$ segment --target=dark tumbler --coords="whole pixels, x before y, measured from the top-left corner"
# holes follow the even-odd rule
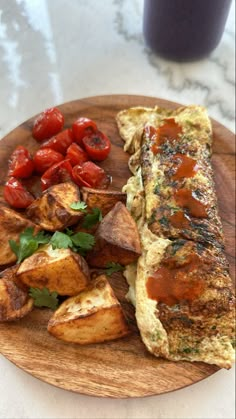
[[[144,35],[146,42],[154,52],[166,58],[178,61],[190,61],[200,59],[205,57],[213,50],[214,50],[220,41],[222,36],[232,0],[144,0]]]

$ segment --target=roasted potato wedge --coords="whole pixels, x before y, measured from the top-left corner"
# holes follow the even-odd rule
[[[59,308],[55,312],[48,324],[48,331],[57,338],[65,341],[82,345],[107,341],[120,338],[130,333],[130,331],[126,322],[121,306],[107,280],[105,275],[101,275],[94,280],[89,287],[78,295],[70,298],[63,302]]]
[[[45,191],[41,197],[36,199],[27,209],[27,215],[29,218],[43,229],[50,231],[62,230],[67,227],[77,223],[82,216],[83,218],[83,213],[69,208],[72,203],[80,200],[80,193],[78,187],[70,181],[52,186]]]
[[[4,271],[0,275],[0,322],[8,321],[12,321],[23,317],[31,311],[33,307],[33,299],[29,297],[28,292],[18,287],[13,280],[13,278],[16,268],[15,268]]]
[[[126,204],[126,194],[122,192],[118,191],[106,190],[99,190],[91,188],[84,187],[81,189],[82,199],[87,204],[88,210],[90,210],[95,207],[100,209],[102,213],[103,217],[104,216],[114,207],[117,202],[121,202],[125,204]]]
[[[45,287],[51,291],[55,291],[60,295],[66,295],[71,296],[76,295],[88,285],[90,278],[89,268],[83,257],[69,249],[52,249],[51,244],[43,246],[31,256],[24,260],[21,264],[16,274],[16,278],[30,287],[33,287],[41,289]]]
[[[34,224],[34,223],[27,219],[21,214],[5,206],[0,206],[0,265],[6,265],[15,262],[17,258],[15,254],[11,249],[9,243],[9,239],[17,241],[19,240],[19,235],[28,227],[33,227],[35,232],[39,232],[40,228]]]
[[[116,262],[125,265],[132,263],[140,256],[141,251],[139,235],[136,224],[126,207],[119,201],[108,214],[104,218],[101,222],[95,234],[95,247],[88,253],[87,260],[89,264],[94,267],[106,267],[107,263],[112,262]]]
[[[0,279],[2,278],[13,281],[16,285],[19,288],[26,292],[28,292],[29,287],[21,282],[17,277],[16,274],[19,268],[19,265],[13,265],[0,272]]]

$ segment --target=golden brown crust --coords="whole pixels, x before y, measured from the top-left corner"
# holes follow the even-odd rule
[[[33,227],[36,234],[40,229],[36,224],[24,217],[24,215],[13,210],[5,206],[0,206],[0,266],[9,264],[16,261],[17,258],[15,254],[11,249],[9,243],[9,238],[17,242],[18,242],[20,234],[28,227]]]
[[[92,210],[94,208],[99,208],[101,211],[103,216],[104,216],[114,207],[117,202],[121,202],[126,205],[126,194],[122,192],[118,191],[106,190],[100,190],[91,188],[83,187],[81,190],[82,200],[87,203],[87,208],[88,210]]]
[[[212,138],[210,121],[204,109],[195,105],[173,111],[156,108],[148,109],[135,108],[121,112],[117,118],[122,137],[126,143],[125,149],[132,153],[129,164],[134,175],[126,184],[127,200],[132,214],[137,213],[134,203],[143,192],[141,213],[137,218],[142,244],[142,255],[138,261],[135,286],[137,322],[144,342],[149,351],[156,355],[175,361],[179,360],[202,361],[230,369],[234,358],[233,342],[235,337],[234,309],[235,299],[231,280],[229,276],[228,265],[223,253],[224,245],[221,222],[218,213],[216,196],[210,159]],[[154,126],[143,131],[144,123]],[[172,120],[170,129],[162,125],[169,124],[168,118]],[[139,118],[142,123],[136,123]],[[174,129],[177,134],[172,135]]]
[[[126,208],[121,202],[117,202],[113,208],[104,218],[101,222],[95,234],[95,246],[88,254],[87,260],[90,265],[96,267],[106,267],[107,263],[113,262],[123,264],[121,265],[126,265],[136,260],[141,255],[141,249],[138,231],[135,222]]]
[[[223,235],[222,226],[218,212],[218,208],[212,169],[208,148],[200,151],[183,135],[175,142],[166,142],[161,153],[155,155],[152,151],[150,138],[144,134],[142,144],[140,162],[142,170],[143,181],[146,198],[146,212],[147,222],[151,231],[159,237],[165,237],[171,239],[185,238],[211,245],[222,247],[224,242]],[[181,189],[189,190],[195,200],[203,204],[206,214],[204,217],[196,217],[189,209],[181,207],[175,197],[175,192]],[[182,155],[192,159],[196,162],[197,170],[196,174],[192,177],[183,177],[179,179],[175,179],[175,173]],[[183,213],[184,221],[176,224],[176,214]]]
[[[51,292],[55,291],[60,295],[72,296],[85,289],[89,282],[90,278],[89,269],[86,262],[81,255],[75,253],[69,249],[54,249],[49,245],[45,245],[29,257],[24,260],[18,269],[16,276],[17,279],[27,286],[41,289],[47,287]]]
[[[120,304],[115,295],[105,275],[99,275],[96,279],[92,281],[87,288],[76,296],[65,300],[53,315],[48,324],[48,331],[57,338],[65,341],[83,345],[117,339],[126,336],[130,331]]]
[[[31,311],[33,307],[33,299],[29,298],[28,289],[24,290],[18,287],[13,280],[13,277],[15,273],[15,269],[10,269],[1,273],[0,278],[0,322],[9,321],[19,319],[23,317]]]
[[[65,228],[77,223],[83,216],[83,212],[77,211],[70,208],[71,204],[80,200],[80,193],[78,188],[73,182],[67,182],[52,186],[45,191],[42,196],[38,198],[28,207],[26,212],[28,217],[43,229],[50,231],[62,230]]]

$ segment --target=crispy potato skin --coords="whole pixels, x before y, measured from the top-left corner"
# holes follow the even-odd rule
[[[51,187],[46,190],[41,197],[36,199],[27,209],[27,217],[37,224],[43,229],[50,231],[62,230],[65,228],[77,223],[81,217],[84,217],[82,212],[71,209],[70,206],[73,202],[80,201],[80,193],[78,187],[71,182],[66,182]]]
[[[141,255],[141,250],[139,236],[136,224],[126,207],[119,201],[108,214],[104,218],[101,222],[96,232],[95,237],[96,244],[87,257],[88,264],[94,267],[106,267],[107,263],[111,262],[115,262],[126,265],[136,260]]]
[[[81,189],[82,199],[87,204],[88,210],[91,210],[96,207],[100,209],[102,213],[103,217],[104,216],[114,207],[117,202],[121,202],[126,205],[126,194],[122,192],[118,191],[104,190],[99,190],[91,188],[84,187]]]
[[[88,285],[90,278],[89,268],[84,258],[68,249],[58,249],[52,250],[50,246],[47,245],[22,262],[17,272],[16,277],[20,281],[30,287],[42,288],[46,287],[51,291],[55,291],[60,295],[66,295],[71,296],[75,295],[82,290]]]
[[[0,272],[0,279],[2,278],[13,281],[16,285],[19,288],[26,292],[28,292],[28,286],[22,283],[18,277],[17,278],[16,274],[19,268],[19,265],[13,265]]]
[[[95,279],[91,285],[85,290],[75,297],[72,297],[63,302],[57,311],[53,315],[48,324],[48,331],[55,337],[64,341],[83,345],[102,342],[119,338],[125,336],[130,332],[120,305],[113,292],[105,276],[101,275]]]
[[[4,206],[0,206],[0,265],[6,265],[15,262],[17,258],[15,254],[11,249],[9,243],[9,239],[17,241],[19,240],[19,235],[28,227],[33,227],[35,232],[36,233],[41,229],[31,221],[27,219],[21,214],[9,208]]]
[[[0,278],[0,322],[11,321],[22,318],[26,315],[32,310],[33,306],[33,299],[28,297],[28,291],[22,289],[18,287],[12,279],[10,275],[14,275],[14,270],[10,270],[1,273]]]

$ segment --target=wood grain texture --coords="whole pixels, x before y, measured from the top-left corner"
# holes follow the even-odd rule
[[[103,344],[90,345],[82,347],[57,340],[48,334],[46,330],[47,323],[52,311],[36,309],[28,316],[20,321],[9,324],[0,324],[0,350],[3,355],[19,367],[36,377],[55,386],[80,393],[89,395],[120,398],[131,397],[138,397],[159,394],[179,389],[199,381],[218,371],[218,367],[202,363],[174,362],[156,358],[149,354],[142,343],[136,326],[133,308],[126,302],[125,297],[127,286],[121,274],[114,274],[111,279],[112,285],[123,306],[132,330],[132,334],[126,338]],[[157,105],[174,109],[180,105],[164,100],[139,96],[116,95],[89,98],[67,103],[59,107],[64,114],[67,128],[78,116],[85,116],[94,119],[99,127],[103,131],[112,139],[112,150],[110,156],[102,165],[113,177],[113,189],[121,189],[130,175],[127,165],[129,156],[123,152],[123,143],[119,136],[116,123],[114,118],[118,111],[133,106],[153,106]],[[235,151],[234,134],[213,120],[214,146],[213,162],[220,213],[222,219],[226,241],[226,253],[229,261],[232,275],[235,267],[234,248],[235,215],[234,202],[234,155]],[[14,130],[0,142],[0,200],[3,186],[6,178],[7,162],[10,154],[17,145],[22,144],[32,151],[37,149],[38,145],[31,135],[33,117]]]

